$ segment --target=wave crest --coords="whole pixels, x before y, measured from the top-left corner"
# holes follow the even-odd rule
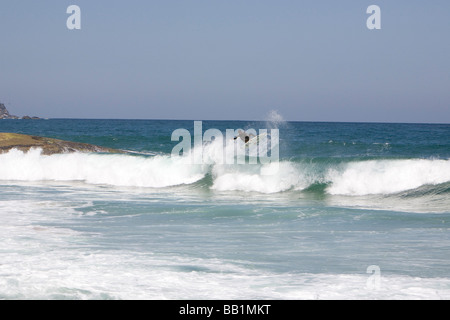
[[[43,156],[40,149],[33,149],[27,153],[17,150],[13,150],[0,156],[0,180],[27,181],[82,181],[92,184],[102,184],[118,186],[143,187],[152,187],[156,188],[193,183],[203,178],[206,173],[201,165],[185,165],[181,159],[166,156],[142,157],[127,155],[95,154],[74,153]]]
[[[327,178],[332,184],[327,188],[327,192],[333,195],[350,195],[355,196],[375,194],[392,194],[404,191],[418,188],[425,185],[438,185],[450,181],[450,160],[445,160],[409,159],[411,160],[378,160],[364,161],[349,163],[341,170],[335,169],[330,169]]]
[[[342,163],[319,164],[311,162],[280,161],[267,164],[243,164],[227,165],[215,163],[212,151],[209,153],[209,164],[191,164],[182,157],[171,157],[167,155],[160,155],[149,157],[129,155],[91,154],[75,153],[44,156],[38,148],[25,153],[16,149],[0,155],[0,180],[21,181],[82,181],[89,184],[100,184],[116,186],[161,188],[179,185],[189,185],[197,182],[210,175],[213,179],[205,187],[220,191],[235,191],[269,193],[276,193],[288,191],[311,190],[332,195],[358,196],[378,194],[383,195],[393,194],[416,189],[428,185],[437,185],[450,182],[450,160],[433,160],[421,159],[399,160],[377,160],[357,161]],[[326,187],[313,188],[318,185]]]

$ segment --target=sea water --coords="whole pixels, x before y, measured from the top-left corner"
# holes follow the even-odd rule
[[[0,122],[0,132],[14,132],[88,143],[130,151],[126,154],[65,154],[46,156],[36,149],[26,153],[16,150],[0,155],[0,299],[450,299],[450,125],[412,124],[326,123],[271,121],[203,121],[203,129],[279,129],[279,159],[277,170],[269,170],[270,164],[241,164],[231,165],[210,161],[204,165],[187,164],[170,155],[177,142],[171,141],[172,132],[181,127],[193,132],[194,121],[147,120],[92,120],[52,119],[32,121],[4,120]],[[218,144],[205,146],[204,153],[212,158]]]

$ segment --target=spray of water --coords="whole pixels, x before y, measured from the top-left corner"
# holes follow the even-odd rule
[[[271,110],[267,115],[266,117],[267,127],[272,129],[275,128],[279,128],[282,126],[286,125],[286,121],[280,113],[276,110]]]

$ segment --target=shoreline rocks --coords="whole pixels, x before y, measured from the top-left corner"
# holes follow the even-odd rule
[[[17,149],[26,152],[33,148],[39,148],[43,150],[41,154],[48,155],[66,153],[81,152],[88,153],[92,152],[97,153],[126,153],[124,151],[88,144],[61,140],[36,136],[11,133],[0,133],[0,154],[5,153],[13,149]]]

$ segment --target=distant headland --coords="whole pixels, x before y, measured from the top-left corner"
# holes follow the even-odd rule
[[[27,116],[20,117],[13,115],[10,114],[6,107],[3,103],[0,103],[0,119],[41,119],[41,118],[34,116],[33,117]]]

